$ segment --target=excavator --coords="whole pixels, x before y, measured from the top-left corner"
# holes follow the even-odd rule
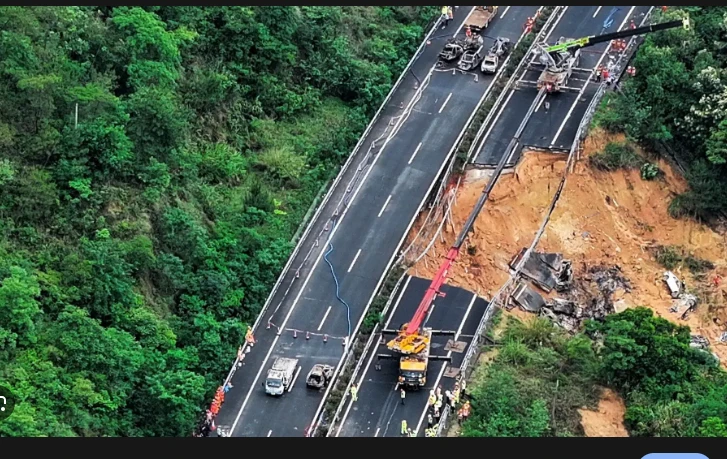
[[[520,81],[521,85],[534,86],[539,90],[544,87],[548,93],[568,91],[579,92],[580,88],[567,88],[568,81],[574,71],[592,72],[592,69],[578,69],[581,49],[610,41],[682,26],[687,31],[690,27],[689,19],[685,17],[684,19],[630,29],[594,36],[590,36],[577,39],[560,38],[556,44],[550,46],[544,43],[538,44],[535,52],[538,63],[532,64],[531,68],[543,67],[543,71],[536,82],[528,81]]]
[[[445,296],[441,289],[446,281],[449,272],[474,225],[507,161],[510,152],[514,149],[530,115],[545,95],[547,87],[541,87],[539,96],[533,103],[493,174],[479,199],[424,295],[413,317],[408,323],[404,323],[399,330],[382,330],[382,335],[396,335],[387,344],[387,348],[394,353],[400,355],[398,385],[404,387],[419,389],[425,386],[428,362],[432,360],[452,360],[448,357],[430,355],[432,337],[436,335],[456,335],[455,331],[437,331],[425,326],[435,298]],[[547,62],[550,66],[544,71],[556,73],[558,62],[554,59],[553,54],[566,53],[576,53],[582,48],[606,41],[682,26],[687,30],[690,28],[688,17],[686,19],[637,28],[603,35],[583,38],[577,40],[563,41],[553,46],[542,46]],[[378,358],[394,358],[393,354],[379,354]],[[377,362],[377,370],[381,366]]]

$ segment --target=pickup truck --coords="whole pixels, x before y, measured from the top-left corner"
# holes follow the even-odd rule
[[[267,377],[263,385],[267,394],[275,396],[281,396],[285,391],[289,391],[299,368],[298,363],[298,359],[286,358],[278,357],[274,362],[272,367],[268,370]]]
[[[499,6],[476,6],[475,9],[465,21],[465,26],[469,26],[473,32],[479,32],[487,28],[492,21],[497,15]]]

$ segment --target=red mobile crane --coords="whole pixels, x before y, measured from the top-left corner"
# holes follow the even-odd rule
[[[477,217],[483,208],[511,153],[519,143],[519,139],[534,110],[550,90],[542,85],[539,92],[502,157],[487,185],[454,244],[450,249],[420,303],[411,321],[403,325],[399,331],[382,330],[382,334],[396,334],[396,337],[387,343],[388,349],[401,355],[400,364],[399,384],[415,388],[422,388],[426,383],[426,373],[429,359],[449,360],[449,358],[430,355],[431,338],[435,334],[453,334],[452,332],[434,331],[430,328],[423,327],[431,306],[437,296],[444,296],[440,289],[445,282],[449,271],[456,259]],[[682,26],[687,30],[690,26],[688,17],[680,20],[637,28],[598,36],[593,36],[558,44],[544,50],[548,53],[567,52],[571,53],[582,48],[606,41]],[[378,358],[390,358],[393,356],[380,354]]]

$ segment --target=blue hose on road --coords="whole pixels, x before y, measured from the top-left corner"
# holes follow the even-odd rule
[[[350,307],[340,296],[340,291],[339,282],[337,277],[333,266],[328,257],[332,252],[334,248],[331,242],[329,240],[329,247],[327,251],[324,256],[324,260],[325,260],[329,267],[335,283],[336,287],[336,297],[340,303],[342,303],[347,309],[348,333],[349,338],[352,332],[351,327],[350,311]]]

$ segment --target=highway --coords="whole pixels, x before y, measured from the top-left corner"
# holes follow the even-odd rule
[[[274,437],[303,436],[322,405],[324,393],[306,388],[304,382],[306,374],[316,362],[338,365],[344,353],[344,338],[355,335],[367,309],[424,202],[445,166],[469,121],[491,87],[492,77],[481,77],[476,82],[471,76],[434,71],[437,55],[444,43],[443,39],[433,38],[432,43],[415,63],[381,117],[360,146],[365,152],[376,139],[381,138],[368,158],[363,155],[348,171],[319,212],[324,217],[316,219],[299,253],[292,262],[271,302],[271,311],[265,311],[264,320],[256,330],[256,343],[231,381],[232,385],[216,421],[218,427],[236,437]],[[298,357],[301,366],[291,390],[279,398],[267,396],[262,386],[266,373],[276,357]],[[527,16],[535,13],[536,7],[505,7],[488,29],[488,34],[508,36],[517,39]],[[435,32],[435,37],[459,33],[464,20],[473,7],[459,6],[453,22],[447,29]],[[416,82],[425,81],[429,71],[432,79],[416,95],[414,89]],[[394,125],[390,125],[391,117],[403,115]],[[337,284],[340,296],[347,304],[342,304],[337,297]]]
[[[335,436],[393,437],[401,436],[401,420],[406,420],[409,427],[421,437],[427,427],[426,409],[429,390],[441,385],[442,391],[453,390],[455,378],[444,376],[446,362],[433,360],[429,364],[427,386],[422,390],[408,393],[403,404],[396,386],[398,375],[398,360],[380,359],[381,370],[376,370],[377,354],[390,354],[385,344],[380,344],[365,356],[366,364],[357,382],[359,388],[357,402],[352,402],[349,396],[341,421],[335,429]],[[442,290],[446,297],[436,299],[425,326],[431,326],[438,330],[456,331],[455,340],[469,345],[487,306],[485,300],[466,290],[445,285]],[[408,277],[394,301],[391,313],[385,327],[397,329],[410,320],[431,281],[414,277]],[[449,352],[444,348],[452,336],[435,336],[432,341],[431,355],[444,356]],[[467,351],[466,346],[459,352],[450,352],[451,364],[455,369],[459,367]],[[394,337],[385,335],[385,341]]]
[[[359,381],[358,401],[347,401],[341,421],[335,430],[335,436],[399,436],[402,418],[420,437],[424,435],[428,390],[442,384],[443,390],[454,383],[451,378],[441,378],[447,365],[439,361],[431,361],[428,375],[429,381],[424,391],[406,397],[406,405],[401,405],[398,392],[394,391],[398,373],[396,360],[382,360],[379,372],[372,363],[378,353],[389,353],[384,344],[379,344],[378,349],[373,349],[365,356],[366,364]],[[569,86],[580,83],[579,93],[565,93],[549,96],[550,108],[547,113],[541,104],[529,120],[521,137],[521,145],[538,140],[549,147],[557,143],[560,148],[574,140],[577,128],[596,88],[586,80],[572,78]],[[488,166],[498,162],[539,92],[535,89],[519,89],[506,96],[501,107],[495,107],[496,114],[486,132],[483,147],[478,153],[476,162],[481,162],[484,157]],[[610,32],[628,26],[628,19],[634,17],[639,24],[641,11],[647,12],[648,7],[595,7],[568,7],[548,34],[553,42],[562,36],[573,38],[604,33],[603,26],[607,18],[613,23]],[[453,330],[459,327],[461,331],[460,340],[468,343],[485,312],[486,303],[482,299],[478,301],[473,293],[458,289],[456,294],[435,301],[435,306],[426,326],[441,330]],[[430,281],[413,278],[397,299],[386,328],[397,328],[412,317]],[[580,68],[595,68],[601,62],[608,43],[588,49],[596,52],[582,53]],[[459,368],[463,354],[453,354],[452,367]],[[537,80],[537,73],[525,71],[521,78]],[[440,347],[448,341],[445,336],[434,341]],[[509,162],[515,164],[519,155],[513,155]],[[474,307],[467,309],[468,295]],[[451,291],[451,287],[445,286],[444,291]],[[550,122],[551,116],[558,122]],[[568,141],[561,144],[561,138]]]
[[[541,104],[531,118],[521,137],[520,144],[512,153],[507,165],[511,167],[517,164],[523,148],[531,147],[567,151],[571,148],[579,123],[598,87],[595,82],[585,80],[585,72],[574,72],[567,86],[579,88],[579,92],[564,92],[550,95],[544,100],[551,104],[547,112]],[[553,44],[561,37],[575,38],[617,31],[629,26],[629,20],[633,18],[638,25],[642,15],[649,10],[649,6],[568,6],[546,38],[546,43]],[[472,162],[476,165],[492,167],[496,165],[538,92],[535,88],[521,87],[510,91],[498,113],[491,121],[484,136],[482,146]],[[603,43],[581,50],[579,68],[592,69],[608,62],[606,50],[610,43]],[[523,73],[520,80],[536,81],[540,73],[531,70]]]

